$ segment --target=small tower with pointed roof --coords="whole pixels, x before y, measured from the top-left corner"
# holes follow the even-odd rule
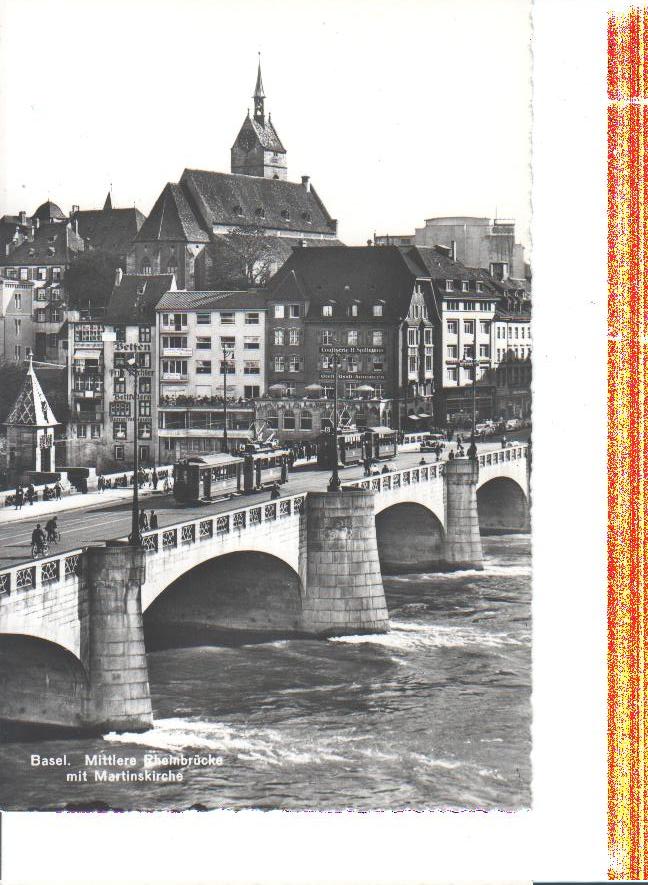
[[[286,151],[281,142],[273,125],[270,115],[265,113],[265,97],[259,52],[259,58],[256,83],[253,96],[254,108],[253,117],[248,112],[231,151],[231,173],[275,179],[287,180]]]
[[[28,472],[50,473],[55,471],[54,428],[59,425],[49,404],[35,373],[30,354],[26,377],[12,409],[5,423],[7,430],[8,471],[17,478]]]

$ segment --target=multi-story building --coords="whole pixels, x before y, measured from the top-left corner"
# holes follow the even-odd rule
[[[429,275],[418,259],[395,247],[331,247],[296,249],[268,286],[267,370],[269,389],[282,389],[287,400],[306,398],[312,385],[320,385],[325,400],[333,397],[335,361],[338,362],[338,394],[363,415],[368,401],[376,403],[388,401],[388,406],[376,407],[381,419],[404,430],[409,423],[431,419],[434,370],[434,341],[435,303]]]
[[[129,273],[174,273],[181,289],[209,289],[233,282],[242,286],[247,280],[239,280],[238,264],[255,264],[248,256],[241,262],[227,235],[233,232],[248,232],[255,243],[251,244],[252,251],[257,248],[260,262],[268,266],[269,271],[277,268],[290,254],[292,247],[306,241],[310,243],[337,243],[337,223],[329,214],[307,176],[298,184],[287,180],[286,152],[265,109],[265,98],[259,70],[254,98],[254,115],[245,119],[231,152],[231,173],[185,169],[178,183],[167,183],[137,235],[126,265]],[[223,266],[228,263],[233,265],[224,275]]]
[[[22,281],[0,278],[0,362],[22,362],[34,348],[34,324],[33,317],[35,298],[39,292],[34,281]]]
[[[134,241],[145,219],[144,215],[135,207],[123,208],[113,208],[111,195],[109,192],[102,209],[82,210],[77,206],[72,207],[71,221],[84,241],[86,250],[100,249],[116,256],[121,262],[125,263]]]
[[[495,378],[495,412],[498,417],[507,418],[529,418],[531,414],[531,382],[532,378],[531,363],[532,350],[531,325],[531,301],[525,297],[509,295],[501,298],[494,320],[495,336],[495,347],[497,351],[497,368]]]
[[[71,415],[68,430],[68,464],[96,466],[99,471],[127,468],[133,463],[135,443],[142,464],[154,464],[158,393],[156,371],[157,363],[156,306],[162,295],[175,287],[173,275],[123,275],[119,269],[105,316],[100,319],[71,314],[68,326],[69,353],[68,380],[69,402]],[[126,362],[134,353],[137,361],[138,415],[134,414],[134,376],[127,371]]]
[[[265,392],[265,343],[266,303],[264,297],[256,291],[228,292],[206,292],[180,290],[166,293],[157,305],[157,337],[159,360],[159,416],[157,432],[159,440],[158,458],[166,460],[199,452],[221,451],[227,411],[228,447],[232,447],[249,438],[249,431],[254,419],[254,401]]]

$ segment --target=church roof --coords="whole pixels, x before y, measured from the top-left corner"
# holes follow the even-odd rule
[[[269,117],[262,122],[250,118],[250,122],[258,138],[260,143],[265,149],[280,153],[286,153],[286,152]]]
[[[78,231],[80,235],[90,248],[98,248],[120,255],[126,254],[130,249],[134,240],[145,221],[144,215],[137,208],[127,208],[115,209],[104,206],[103,210],[82,210],[75,213],[72,220],[78,222]]]
[[[60,422],[57,421],[47,400],[35,373],[30,359],[27,373],[21,389],[7,420],[4,425],[36,427],[44,428],[57,426]]]
[[[34,218],[38,218],[40,222],[48,222],[54,220],[62,221],[66,219],[66,217],[59,206],[48,200],[39,206],[34,213]]]
[[[300,183],[241,174],[225,173],[185,169],[180,182],[191,195],[206,225],[257,226],[255,227],[330,234],[335,233],[336,227],[324,205],[313,188],[308,189]]]
[[[155,324],[155,308],[165,292],[175,289],[175,278],[173,274],[150,275],[126,274],[122,277],[120,284],[114,286],[108,303],[106,314],[106,324],[126,325],[145,322]]]
[[[142,225],[136,238],[138,242],[162,241],[181,242],[208,242],[210,238],[208,233],[202,226],[190,203],[187,193],[179,184],[167,183],[147,218]]]

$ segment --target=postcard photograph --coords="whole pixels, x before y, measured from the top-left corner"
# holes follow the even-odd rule
[[[0,44],[3,83],[0,136],[0,748],[1,810],[524,810],[531,806],[532,269],[531,238],[531,8],[526,0],[406,1],[397,5],[201,0],[179,3],[4,0]]]

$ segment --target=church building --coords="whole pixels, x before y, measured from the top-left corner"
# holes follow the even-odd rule
[[[290,255],[295,246],[341,245],[337,238],[337,222],[329,213],[307,175],[298,182],[288,181],[287,154],[265,106],[265,97],[260,64],[253,99],[255,112],[246,116],[232,148],[230,173],[185,169],[178,183],[167,183],[137,235],[128,258],[127,272],[141,274],[174,273],[180,289],[209,289],[262,284]],[[255,275],[255,265],[265,273]]]

